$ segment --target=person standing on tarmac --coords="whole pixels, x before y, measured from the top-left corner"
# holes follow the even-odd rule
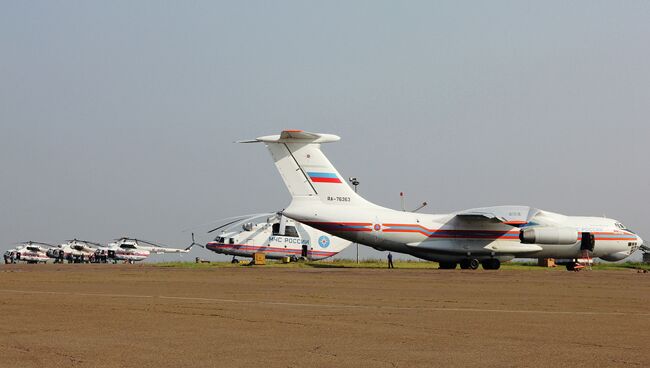
[[[394,268],[393,261],[393,257],[391,253],[389,252],[387,256],[388,262],[388,268],[390,269]]]

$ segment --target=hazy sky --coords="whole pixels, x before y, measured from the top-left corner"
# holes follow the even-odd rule
[[[371,201],[398,209],[400,191],[407,193],[407,208],[428,201],[426,212],[439,213],[486,205],[523,204],[566,214],[614,217],[649,239],[650,40],[650,1],[341,1],[234,1],[230,2],[94,1],[4,1],[0,7],[0,250],[20,240],[59,241],[74,237],[104,241],[127,234],[183,247],[190,239],[184,228],[229,216],[282,209],[291,200],[263,145],[238,145],[231,142],[295,128],[341,135],[341,141],[323,148],[343,176],[358,176],[361,194]],[[216,260],[212,253],[199,249],[192,254]],[[362,246],[362,256],[379,255]],[[204,242],[209,236],[196,233]]]

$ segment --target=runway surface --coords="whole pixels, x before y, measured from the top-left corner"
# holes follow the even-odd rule
[[[426,269],[320,269],[245,267],[200,269],[161,268],[149,265],[1,265],[0,276],[0,367],[284,367],[429,367],[434,366],[499,367],[539,367],[557,364],[584,367],[650,367],[650,275],[627,271],[596,271],[575,273],[557,270],[529,271],[449,271]]]

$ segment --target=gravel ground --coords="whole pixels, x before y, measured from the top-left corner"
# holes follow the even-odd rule
[[[501,270],[453,271],[425,269],[335,269],[247,267],[199,269],[164,268],[145,265],[0,265],[0,367],[368,367],[544,367],[552,365],[580,367],[650,367],[650,275],[631,270],[578,272]]]

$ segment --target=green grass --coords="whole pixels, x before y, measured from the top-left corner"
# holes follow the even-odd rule
[[[362,260],[357,264],[355,260],[343,259],[337,259],[315,262],[294,262],[286,264],[273,260],[267,260],[267,265],[257,267],[292,268],[362,268],[373,269],[386,268],[387,264],[385,260],[370,259]],[[165,262],[151,264],[156,267],[197,269],[246,267],[249,259],[241,259],[241,264],[232,264],[228,262],[195,263],[193,262]],[[650,270],[650,264],[635,263],[627,262],[625,263],[597,263],[592,266],[593,270],[618,270],[635,269]],[[437,269],[439,265],[435,262],[421,261],[395,261],[394,264],[396,269]],[[501,270],[548,270],[548,268],[538,267],[536,263],[518,262],[507,262],[502,264]],[[565,270],[565,266],[558,266],[553,270]]]
[[[646,270],[650,271],[650,264],[639,263],[631,262],[626,262],[624,263],[597,263],[592,266],[593,269],[598,270],[602,270],[633,269],[637,269]]]

